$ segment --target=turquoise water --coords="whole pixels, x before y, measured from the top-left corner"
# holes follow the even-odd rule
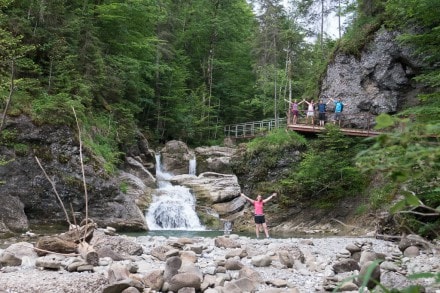
[[[153,236],[176,237],[183,237],[194,238],[201,237],[214,238],[220,236],[225,235],[224,230],[161,230],[151,230],[146,232],[142,232],[120,233],[122,234],[135,237],[148,236]],[[330,235],[311,235],[288,233],[279,234],[275,233],[270,233],[271,238],[319,238],[328,236]],[[240,236],[243,236],[252,238],[256,238],[255,233],[249,232],[236,232],[232,231],[231,234],[236,234]],[[264,238],[264,233],[260,233],[260,238]]]

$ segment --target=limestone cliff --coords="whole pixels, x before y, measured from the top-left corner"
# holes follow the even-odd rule
[[[0,155],[1,159],[0,170],[0,234],[26,231],[33,225],[67,225],[66,217],[51,184],[37,163],[36,156],[47,174],[55,184],[55,188],[62,201],[73,223],[71,210],[76,215],[76,221],[81,221],[85,216],[85,196],[82,176],[78,141],[75,133],[70,128],[65,126],[35,125],[28,116],[8,117],[6,125],[2,132],[2,140],[0,144]],[[114,227],[122,227],[127,230],[146,229],[143,213],[137,206],[133,197],[128,196],[121,191],[118,174],[110,175],[104,171],[96,159],[90,156],[88,152],[84,150],[85,175],[89,201],[88,205],[89,217],[102,226],[110,225]]]
[[[346,126],[365,128],[374,123],[374,119],[368,118],[369,113],[375,116],[382,113],[388,113],[393,114],[418,102],[414,97],[423,89],[411,79],[422,67],[422,63],[411,55],[411,48],[399,45],[396,39],[399,33],[381,30],[375,33],[374,39],[362,51],[360,56],[347,55],[343,53],[336,53],[333,61],[329,64],[322,82],[321,91],[321,96],[336,99],[340,98],[347,104],[344,108]],[[332,110],[331,102],[328,107]]]

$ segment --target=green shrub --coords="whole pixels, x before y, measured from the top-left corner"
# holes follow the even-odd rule
[[[17,139],[18,135],[16,130],[3,129],[0,133],[0,141],[2,144],[9,145]]]
[[[266,136],[258,137],[254,139],[247,144],[247,153],[250,155],[263,151],[267,152],[277,152],[287,147],[306,147],[307,141],[304,137],[297,133],[293,131],[289,131],[283,128],[282,128],[269,132]]]
[[[343,135],[336,127],[329,125],[324,133],[320,134],[318,138],[309,143],[310,146],[304,154],[302,160],[299,164],[296,171],[290,173],[288,178],[282,181],[283,189],[283,193],[287,194],[291,194],[291,201],[303,198],[313,199],[316,207],[325,208],[330,207],[334,201],[347,197],[355,197],[363,193],[367,183],[360,171],[355,165],[353,159],[356,151],[364,145],[357,140]]]
[[[117,123],[109,115],[102,114],[89,117],[84,119],[82,129],[83,141],[85,148],[87,148],[103,166],[106,171],[110,173],[114,172],[118,164],[123,153],[119,150],[118,141]]]
[[[21,143],[17,143],[19,144],[14,144],[14,150],[17,156],[26,156],[28,154],[29,150],[29,146],[25,144]]]
[[[32,103],[32,117],[35,122],[41,124],[66,125],[75,126],[75,119],[73,114],[72,107],[74,108],[81,121],[83,116],[84,111],[84,107],[81,103],[81,101],[65,93],[61,93],[56,95],[43,94],[37,99]]]
[[[128,191],[128,183],[126,182],[121,182],[119,187],[122,193],[126,194]]]

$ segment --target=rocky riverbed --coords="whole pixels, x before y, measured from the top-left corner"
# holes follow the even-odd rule
[[[0,292],[16,293],[29,292],[47,293],[70,292],[125,292],[229,292],[322,292],[335,290],[358,292],[362,286],[362,277],[369,266],[380,263],[373,271],[372,278],[379,280],[385,287],[401,289],[411,285],[420,284],[426,292],[435,293],[440,292],[440,284],[434,282],[434,278],[426,278],[409,281],[408,275],[421,272],[440,273],[440,252],[438,245],[426,243],[416,237],[396,242],[381,240],[370,237],[335,237],[313,238],[258,239],[235,235],[220,236],[212,238],[198,237],[177,237],[149,236],[133,237],[117,235],[109,235],[98,229],[90,242],[99,254],[99,264],[92,266],[86,263],[78,255],[47,254],[39,257],[33,248],[35,239],[12,244],[0,250]],[[373,288],[375,284],[369,283],[369,288]]]

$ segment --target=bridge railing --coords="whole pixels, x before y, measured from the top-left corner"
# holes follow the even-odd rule
[[[285,118],[271,119],[236,124],[226,125],[224,127],[224,132],[225,136],[239,138],[254,137],[258,135],[261,135],[268,131],[278,128],[286,128],[287,119]]]
[[[356,129],[370,130],[374,127],[375,123],[375,116],[369,112],[363,112],[350,114],[350,113],[343,112],[341,115],[341,122],[340,126],[350,128],[360,124],[364,125],[361,127],[357,126]],[[312,120],[307,121],[307,110],[300,110],[299,113],[297,123],[298,124],[308,125]],[[334,123],[334,112],[326,112],[326,118],[325,123]],[[314,111],[314,124],[310,126],[318,126],[319,117],[318,115],[318,111]],[[286,113],[288,125],[292,125],[293,118],[290,111]]]

